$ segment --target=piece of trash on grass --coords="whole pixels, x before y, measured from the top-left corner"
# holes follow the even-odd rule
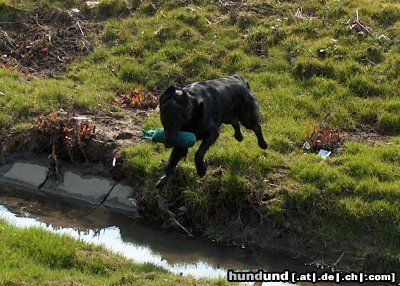
[[[79,122],[83,121],[87,121],[88,122],[92,121],[90,117],[84,116],[74,116],[73,119]]]
[[[321,158],[325,160],[326,159],[331,155],[331,151],[326,151],[328,150],[321,149],[318,153],[317,155],[321,157]]]
[[[116,158],[114,157],[113,159],[112,166],[115,167],[116,165]]]

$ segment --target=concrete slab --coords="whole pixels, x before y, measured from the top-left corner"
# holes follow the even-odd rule
[[[117,183],[110,178],[97,175],[82,175],[82,169],[70,164],[62,163],[61,176],[60,180],[54,181],[47,177],[48,171],[47,161],[40,158],[29,159],[19,159],[13,162],[6,164],[0,165],[0,192],[8,191],[13,192],[18,190],[31,193],[35,195],[48,196],[46,195],[56,196],[64,200],[79,203],[90,203],[99,205],[103,204],[108,207],[118,212],[128,215],[135,215],[139,211],[135,199],[131,197],[133,190],[129,185],[124,182]]]
[[[40,186],[46,181],[48,171],[48,167],[43,163],[39,161],[34,162],[30,161],[19,160],[10,164],[1,166],[0,171],[0,184],[7,185],[7,186],[32,191],[39,191]]]
[[[95,204],[100,204],[103,202],[110,192],[115,183],[112,179],[96,176],[83,176],[76,170],[67,169],[66,171],[62,173],[62,177],[59,183],[49,182],[46,183],[41,190],[47,193],[77,200],[88,202]]]
[[[135,199],[131,197],[133,190],[130,186],[121,183],[117,183],[114,187],[109,195],[103,204],[106,206],[111,208],[117,211],[129,214],[133,214],[137,213],[138,209]]]

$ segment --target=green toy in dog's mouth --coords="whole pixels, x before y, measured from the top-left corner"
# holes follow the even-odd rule
[[[177,136],[176,141],[176,145],[180,147],[184,147],[187,148],[191,147],[195,144],[196,140],[196,136],[193,133],[180,131]],[[159,129],[145,130],[142,129],[144,139],[151,140],[151,141],[159,143],[165,143],[165,137],[164,130],[160,128]]]

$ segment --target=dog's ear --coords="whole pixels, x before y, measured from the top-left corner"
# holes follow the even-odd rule
[[[172,98],[176,95],[176,88],[175,86],[171,86],[167,88],[160,97],[159,101],[161,106],[162,103],[163,104]]]
[[[187,107],[189,104],[189,95],[184,91],[180,89],[177,89],[175,92],[175,99],[177,103],[184,107]]]

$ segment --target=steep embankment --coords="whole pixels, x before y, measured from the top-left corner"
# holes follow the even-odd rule
[[[266,152],[258,149],[253,134],[246,133],[244,142],[239,144],[233,139],[231,127],[224,128],[221,137],[206,156],[209,167],[207,176],[201,179],[197,177],[192,160],[195,147],[181,164],[167,189],[161,194],[154,189],[154,183],[169,154],[163,148],[145,143],[121,149],[125,172],[139,189],[135,195],[142,202],[143,212],[160,223],[170,217],[158,211],[160,204],[174,214],[181,224],[191,231],[204,233],[216,239],[261,245],[283,240],[300,253],[330,265],[338,260],[337,267],[385,271],[399,269],[399,236],[400,144],[400,103],[399,98],[400,52],[399,47],[400,5],[392,1],[298,1],[247,1],[239,3],[231,1],[132,1],[106,0],[85,14],[87,18],[99,20],[105,26],[97,39],[97,46],[85,56],[74,60],[63,73],[52,79],[37,79],[30,74],[22,75],[9,67],[1,71],[0,85],[1,123],[5,133],[14,122],[25,122],[37,114],[60,109],[91,111],[120,117],[130,116],[111,103],[116,94],[135,89],[158,92],[171,83],[182,84],[238,72],[247,79],[259,102],[264,121],[263,128],[270,146]],[[302,146],[316,125],[330,130],[337,129],[342,140],[328,160],[324,161],[313,154],[303,154]],[[144,127],[160,126],[158,115],[156,111],[144,121]],[[331,133],[323,134],[317,127],[316,134],[329,143]],[[3,3],[1,13],[12,13]],[[12,130],[24,129],[27,125],[17,124]],[[79,1],[72,1],[69,8],[80,6]]]

